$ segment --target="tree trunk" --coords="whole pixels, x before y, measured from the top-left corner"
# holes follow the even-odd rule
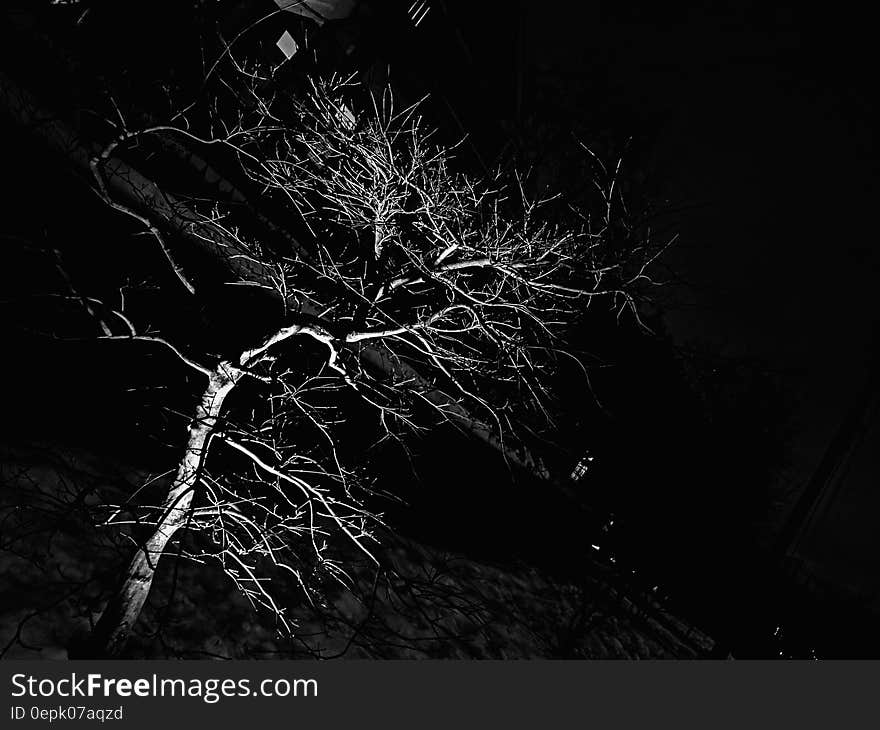
[[[210,437],[217,422],[225,398],[235,385],[236,376],[221,364],[211,375],[188,430],[189,434],[185,451],[165,500],[155,531],[137,551],[120,580],[119,587],[105,607],[99,620],[82,648],[74,653],[84,658],[112,658],[120,655],[139,616],[149,593],[157,565],[168,543],[179,529],[186,524]]]

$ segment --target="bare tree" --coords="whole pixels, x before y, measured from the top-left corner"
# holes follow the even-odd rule
[[[190,107],[165,123],[130,130],[122,116],[115,141],[103,147],[85,145],[59,121],[41,115],[30,97],[3,78],[3,95],[19,121],[39,124],[38,133],[89,171],[96,191],[111,208],[132,218],[153,236],[185,292],[198,299],[206,277],[181,254],[183,243],[211,254],[243,284],[261,288],[283,305],[283,320],[267,332],[265,322],[244,322],[254,336],[234,352],[190,351],[188,346],[145,328],[122,308],[79,297],[100,325],[100,338],[166,348],[206,383],[191,414],[186,445],[166,493],[158,504],[139,504],[136,496],[112,509],[106,524],[128,528],[137,546],[83,653],[113,657],[121,652],[147,598],[158,562],[181,529],[209,538],[178,550],[190,560],[215,560],[251,602],[272,611],[282,629],[292,630],[269,577],[290,576],[311,600],[318,600],[323,576],[345,580],[345,566],[335,559],[335,546],[344,539],[371,558],[372,529],[380,522],[367,498],[376,476],[345,451],[342,426],[352,405],[370,414],[381,438],[405,441],[408,433],[448,422],[498,448],[508,461],[553,479],[528,447],[528,426],[552,418],[548,377],[564,350],[564,331],[597,297],[635,312],[634,294],[659,250],[634,231],[623,246],[609,237],[617,198],[612,175],[601,186],[597,212],[573,211],[564,224],[544,211],[550,201],[533,200],[518,175],[479,181],[455,170],[451,151],[434,145],[415,108],[396,109],[390,92],[376,100],[357,85],[335,79],[316,83],[296,98],[263,99],[256,91],[265,78],[238,68],[248,103],[213,105],[209,123],[197,131]],[[156,137],[199,146],[217,146],[266,197],[294,212],[309,235],[308,246],[284,234],[282,245],[264,239],[258,226],[246,226],[223,201],[183,200],[166,192],[119,157],[132,143]],[[229,406],[230,396],[245,382],[259,386],[246,405]],[[230,320],[248,313],[229,312]]]

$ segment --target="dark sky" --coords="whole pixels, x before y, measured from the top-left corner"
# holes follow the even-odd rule
[[[675,223],[680,237],[672,258],[685,277],[699,285],[696,306],[669,313],[670,328],[678,340],[709,339],[729,354],[759,358],[784,371],[796,405],[799,428],[790,478],[797,484],[813,471],[839,422],[864,385],[872,328],[878,314],[874,296],[879,260],[875,233],[878,161],[869,21],[864,11],[843,4],[820,12],[745,3],[704,3],[699,10],[662,4],[534,3],[525,5],[529,68],[555,69],[576,81],[578,74],[606,75],[609,95],[628,111],[637,126],[642,119],[654,127],[648,171],[658,194],[673,203],[694,206]],[[832,509],[809,543],[813,558],[834,563],[831,572],[872,574],[880,561],[880,533],[873,525],[880,506],[876,454],[880,433],[868,439]]]
[[[487,116],[506,116],[516,105],[515,70],[523,66],[522,104],[526,113],[542,116],[533,91],[549,78],[557,78],[558,107],[567,107],[573,125],[602,127],[611,114],[625,136],[628,124],[642,137],[640,162],[655,196],[688,209],[674,220],[679,239],[669,258],[697,291],[695,306],[669,311],[669,327],[678,341],[709,340],[728,354],[757,358],[786,373],[800,427],[789,479],[802,482],[813,472],[829,439],[864,384],[872,331],[877,313],[873,289],[880,262],[874,237],[878,163],[875,130],[872,23],[856,4],[835,4],[832,12],[745,2],[703,2],[697,8],[667,3],[446,1],[450,17],[461,19],[462,45],[448,35],[450,47],[436,49],[436,65],[453,65],[448,82],[465,88],[470,53],[471,89],[483,96]],[[880,506],[875,454],[878,433],[852,465],[851,476],[811,544],[816,557],[851,566],[866,576],[877,568],[880,536],[872,521]],[[134,47],[126,37],[119,44]]]
[[[869,348],[877,317],[874,293],[880,258],[874,236],[878,163],[870,23],[861,11],[838,4],[833,17],[755,3],[703,3],[699,9],[647,3],[547,3],[447,0],[451,17],[468,16],[459,26],[463,42],[439,49],[434,63],[455,66],[446,72],[448,84],[469,88],[480,103],[468,105],[497,119],[511,116],[520,103],[522,115],[541,119],[548,88],[561,98],[549,100],[556,110],[565,109],[572,127],[603,129],[612,123],[621,135],[637,136],[637,165],[647,174],[646,189],[657,198],[683,210],[673,221],[679,239],[669,255],[672,264],[692,285],[692,307],[676,306],[666,313],[670,332],[680,344],[706,340],[726,355],[757,359],[784,373],[798,424],[793,463],[786,481],[794,486],[805,483],[866,380]],[[880,533],[873,524],[879,509],[880,421],[852,460],[846,480],[802,547],[818,573],[844,583],[880,588]],[[477,137],[492,126],[472,117],[463,125]],[[515,79],[518,68],[524,71],[519,92]],[[464,77],[469,65],[474,77],[469,87]]]

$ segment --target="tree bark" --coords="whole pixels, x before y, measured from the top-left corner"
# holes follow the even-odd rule
[[[147,599],[158,563],[169,542],[179,529],[186,524],[211,435],[217,423],[225,398],[234,387],[237,379],[237,374],[223,363],[212,372],[189,427],[186,448],[171,486],[165,498],[155,530],[133,557],[120,580],[118,588],[105,607],[100,618],[84,646],[74,653],[84,658],[114,658],[121,654]]]

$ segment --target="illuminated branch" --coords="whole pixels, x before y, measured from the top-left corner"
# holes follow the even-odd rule
[[[180,554],[193,560],[216,560],[247,598],[273,613],[282,629],[293,629],[267,575],[276,571],[293,577],[311,601],[322,574],[345,581],[345,567],[333,558],[337,542],[353,543],[365,554],[378,517],[360,497],[371,465],[340,448],[352,401],[374,420],[363,427],[404,443],[409,433],[449,423],[497,449],[507,459],[576,498],[567,477],[554,477],[528,443],[535,422],[552,429],[552,379],[567,330],[596,299],[635,310],[636,284],[651,281],[647,269],[659,253],[639,237],[612,248],[607,242],[614,189],[603,192],[601,228],[591,229],[588,215],[562,222],[546,214],[546,201],[530,200],[520,179],[479,181],[454,171],[450,153],[433,145],[414,108],[396,111],[390,96],[359,106],[357,87],[340,81],[318,82],[300,99],[261,104],[252,109],[210,107],[215,137],[193,134],[183,116],[180,129],[161,124],[124,132],[102,149],[86,146],[62,123],[40,112],[30,97],[0,75],[0,92],[16,119],[66,155],[96,183],[102,201],[148,228],[182,284],[198,297],[210,272],[184,270],[171,248],[188,245],[220,265],[231,280],[256,284],[284,301],[284,322],[251,322],[247,311],[230,313],[253,327],[254,336],[231,355],[194,357],[162,335],[141,334],[124,314],[127,335],[114,335],[105,321],[105,340],[157,343],[208,380],[189,422],[186,444],[172,483],[160,505],[126,505],[137,524],[153,527],[130,561],[91,638],[92,654],[119,655],[147,597],[158,561],[178,534],[197,533],[198,545],[179,545]],[[113,153],[136,136],[161,132],[228,149],[246,175],[275,206],[285,206],[314,236],[309,246],[278,252],[261,239],[260,227],[234,221],[219,200],[212,205],[175,198]],[[246,376],[259,380],[261,392],[247,410],[226,405],[227,397]],[[213,443],[229,446],[215,458]]]

